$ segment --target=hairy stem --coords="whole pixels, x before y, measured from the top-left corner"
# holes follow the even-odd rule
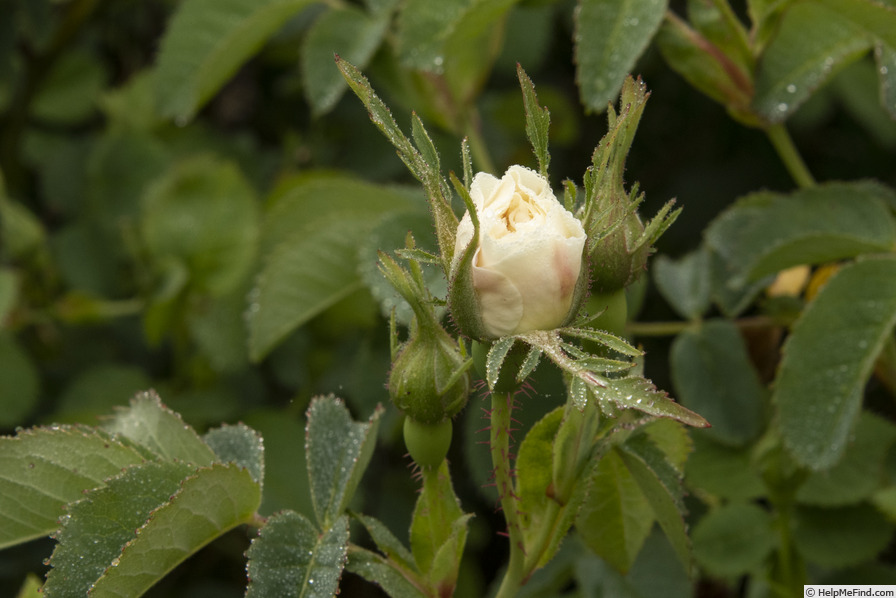
[[[492,393],[492,404],[490,445],[495,481],[506,523],[509,540],[510,555],[509,564],[496,598],[509,598],[515,595],[524,578],[524,562],[525,558],[522,533],[519,523],[518,503],[514,490],[510,447],[511,413],[514,393],[510,393]]]
[[[782,161],[790,174],[799,187],[804,188],[814,187],[816,182],[799,153],[789,133],[783,124],[771,125],[766,129],[766,133]]]

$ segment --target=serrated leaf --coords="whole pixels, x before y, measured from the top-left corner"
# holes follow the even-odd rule
[[[373,17],[351,6],[331,9],[317,19],[309,30],[305,38],[300,56],[305,79],[305,95],[312,107],[313,115],[319,116],[329,112],[336,104],[348,88],[346,82],[333,62],[333,54],[338,54],[361,68],[365,67],[382,41],[389,22],[389,10]]]
[[[361,423],[352,421],[350,413],[341,400],[331,395],[313,399],[308,409],[305,446],[312,501],[317,521],[326,530],[345,511],[370,460],[376,441],[379,419],[383,411],[381,407],[376,410],[367,422]]]
[[[540,362],[543,352],[540,348],[534,346],[531,347],[524,360],[516,377],[517,383],[522,383],[537,367]]]
[[[683,332],[674,339],[670,355],[673,383],[682,404],[706,418],[712,426],[704,433],[725,444],[742,445],[759,435],[763,422],[765,390],[752,364],[745,344],[737,327],[727,320],[711,320]]]
[[[576,78],[580,91],[580,97],[587,108],[601,112],[614,100],[627,76],[661,24],[667,8],[666,0],[580,0],[576,15],[575,46]]]
[[[606,386],[592,386],[592,391],[602,399],[613,402],[619,409],[634,409],[641,412],[659,417],[668,417],[694,427],[705,428],[711,425],[702,415],[695,413],[676,402],[664,391],[658,390],[651,381],[637,376],[630,376],[622,378],[609,380]]]
[[[264,477],[264,449],[262,437],[259,433],[244,424],[240,423],[236,425],[226,425],[209,431],[203,437],[203,441],[210,447],[219,463],[233,463],[248,470],[254,481],[261,485]]]
[[[102,486],[105,480],[120,473],[122,468],[140,463],[145,457],[132,447],[123,444],[101,432],[84,427],[54,427],[48,428],[36,428],[20,432],[17,437],[0,437],[0,547],[5,547],[50,534],[56,529],[65,504],[81,498],[84,491]]]
[[[550,156],[548,146],[549,136],[550,114],[547,108],[540,106],[533,83],[522,67],[518,64],[517,73],[523,92],[523,98],[526,117],[526,132],[539,165],[539,173],[547,179],[550,160]]]
[[[469,516],[464,514],[459,505],[453,489],[447,464],[444,460],[438,468],[423,471],[424,483],[413,513],[410,531],[411,550],[418,569],[426,578],[435,581],[442,581],[431,576],[438,561],[445,558],[438,559],[440,549],[448,545],[453,552],[446,557],[454,557],[455,579],[465,536],[466,522]],[[457,545],[460,539],[460,552]]]
[[[685,319],[697,319],[709,308],[711,284],[711,275],[708,252],[701,248],[674,261],[665,255],[660,255],[653,259],[651,273],[659,291],[674,310]]]
[[[654,523],[654,514],[649,502],[616,451],[611,451],[602,457],[593,475],[589,498],[582,506],[576,520],[576,528],[585,544],[622,574],[630,569]]]
[[[261,489],[246,469],[233,465],[215,464],[208,468],[201,468],[183,482],[177,492],[166,502],[152,513],[147,522],[138,530],[135,537],[125,545],[119,557],[96,583],[92,591],[92,596],[139,596],[188,557],[213,540],[233,528],[250,521],[261,502]]]
[[[486,380],[490,388],[494,388],[499,378],[504,361],[515,342],[516,338],[508,336],[509,337],[503,337],[494,342],[489,350],[486,361]]]
[[[624,339],[620,337],[601,330],[588,328],[576,327],[578,328],[565,328],[559,329],[559,332],[565,335],[589,340],[603,345],[612,350],[622,354],[634,357],[639,357],[643,355],[643,352],[633,346]]]
[[[624,446],[619,452],[626,467],[646,497],[659,523],[674,549],[677,556],[688,572],[691,568],[691,548],[680,500],[680,484],[663,472],[662,462],[641,454]]]
[[[784,346],[782,359],[774,387],[773,401],[777,406],[781,433],[785,444],[797,461],[814,469],[825,469],[837,462],[846,448],[848,436],[860,408],[863,390],[876,358],[896,324],[896,257],[865,259],[843,267],[828,282],[801,315]]]
[[[311,4],[311,0],[189,0],[180,4],[171,20],[161,42],[157,66],[156,85],[158,108],[161,114],[185,122],[193,117],[202,105],[210,99],[236,71],[249,58],[290,18]]]
[[[140,234],[153,260],[158,262],[175,261],[187,267],[190,284],[214,295],[224,295],[236,288],[246,276],[255,259],[258,236],[258,216],[255,192],[237,166],[208,156],[202,156],[181,162],[154,182],[144,194],[140,224]]]
[[[869,498],[878,487],[882,478],[885,459],[889,450],[896,439],[896,427],[888,421],[866,411],[861,414],[845,450],[843,458],[830,469],[812,472],[799,488],[796,495],[797,500],[804,504],[820,506],[842,506],[856,503]]]
[[[194,473],[195,468],[185,463],[163,462],[150,462],[127,469],[104,486],[87,493],[84,498],[70,505],[56,538],[59,542],[50,560],[51,567],[44,590],[45,595],[51,598],[86,596],[106,571],[119,564],[122,550],[146,522],[152,512],[168,501],[180,488],[185,478]]]
[[[420,588],[420,583],[412,582],[394,567],[395,566],[379,555],[361,548],[355,548],[349,554],[345,569],[356,574],[373,583],[378,584],[391,598],[426,598],[426,594]]]
[[[853,506],[829,509],[804,507],[797,509],[793,534],[795,545],[806,560],[825,567],[847,567],[872,558],[885,549],[893,535],[894,525],[886,520],[882,514],[869,504],[862,504]]]
[[[292,511],[286,511],[271,517],[247,552],[249,585],[246,594],[246,598],[330,598],[338,592],[338,587],[346,557],[349,536],[348,517],[343,515],[334,521],[332,526],[321,535],[308,519]]]
[[[211,465],[215,459],[214,453],[201,439],[192,428],[186,425],[178,414],[165,407],[157,394],[152,390],[137,395],[131,402],[129,407],[120,409],[113,418],[105,427],[106,431],[134,444],[153,458],[190,463],[198,466]]]
[[[728,287],[740,288],[764,276],[795,265],[824,263],[872,252],[889,251],[896,243],[896,225],[886,202],[894,195],[891,189],[870,181],[859,181],[848,183],[829,183],[787,195],[768,192],[758,192],[743,197],[710,224],[705,233],[706,242],[710,249],[722,258],[727,271]]]
[[[872,41],[862,28],[845,19],[841,15],[818,2],[797,2],[790,5],[783,17],[775,35],[758,59],[753,108],[763,118],[772,123],[783,122],[837,71],[862,55],[871,47]]]
[[[700,519],[693,531],[692,537],[695,557],[699,564],[710,573],[719,576],[735,576],[745,574],[760,566],[776,545],[777,538],[772,517],[767,511],[752,503],[731,503],[714,510]]]

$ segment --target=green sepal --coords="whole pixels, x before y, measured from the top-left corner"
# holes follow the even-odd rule
[[[494,338],[486,332],[481,316],[479,304],[473,281],[472,265],[474,256],[478,246],[478,240],[480,232],[480,226],[474,203],[465,186],[460,185],[456,177],[452,174],[452,181],[462,198],[472,222],[474,229],[473,237],[468,245],[459,256],[455,256],[455,260],[451,266],[447,302],[455,324],[465,336],[475,340],[489,340]]]
[[[539,165],[539,172],[541,176],[547,179],[550,156],[548,149],[550,114],[547,108],[539,105],[533,82],[531,80],[523,69],[521,65],[517,64],[517,75],[522,89],[526,118],[526,131]]]
[[[453,489],[447,463],[443,462],[438,468],[423,472],[423,487],[415,508],[410,530],[411,548],[417,568],[430,583],[439,588],[453,588],[456,581],[467,532],[466,526],[471,515],[463,513]]]
[[[364,104],[367,109],[371,120],[383,133],[396,149],[399,156],[411,172],[423,185],[429,201],[442,261],[442,266],[446,274],[450,271],[453,258],[458,220],[451,206],[451,195],[447,184],[439,169],[438,157],[433,143],[418,117],[414,116],[412,123],[412,135],[414,143],[402,132],[385,103],[377,96],[369,82],[355,66],[342,59],[337,54],[336,62],[349,86]]]

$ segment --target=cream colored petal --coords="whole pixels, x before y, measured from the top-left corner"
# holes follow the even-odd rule
[[[516,286],[505,276],[501,272],[476,266],[474,258],[474,265],[472,271],[474,287],[476,288],[483,324],[487,332],[495,337],[511,334],[517,329],[519,322],[523,315],[523,300]]]

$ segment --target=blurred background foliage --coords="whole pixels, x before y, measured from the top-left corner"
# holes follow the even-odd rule
[[[267,477],[262,514],[285,508],[309,511],[302,456],[303,414],[313,395],[338,393],[361,420],[388,399],[384,385],[390,364],[386,316],[393,305],[405,322],[409,314],[376,270],[376,250],[402,247],[406,230],[413,230],[421,247],[435,249],[422,192],[347,88],[333,61],[334,51],[364,69],[403,127],[416,110],[434,136],[444,170],[460,171],[460,139],[470,137],[476,168],[501,173],[509,164],[535,164],[527,142],[516,65],[523,65],[551,113],[551,180],[556,189],[567,177],[578,183],[607,124],[601,109],[614,99],[621,81],[588,79],[591,40],[608,38],[598,3],[542,0],[490,2],[397,0],[334,1],[0,0],[0,431],[53,422],[93,422],[143,389],[155,388],[171,408],[200,430],[223,421],[244,421],[265,436]],[[528,586],[527,595],[638,596],[762,596],[764,585],[742,581],[762,569],[778,539],[760,532],[727,559],[730,525],[766,526],[769,485],[747,467],[770,418],[764,388],[774,375],[782,327],[746,332],[742,349],[736,328],[722,321],[678,336],[635,336],[647,349],[646,373],[661,387],[677,392],[702,376],[699,357],[715,351],[739,378],[745,410],[706,434],[695,434],[690,477],[692,525],[712,511],[693,539],[702,574],[690,582],[656,529],[624,575],[570,539],[554,564]],[[675,259],[699,248],[708,225],[739,196],[760,189],[789,193],[795,185],[765,134],[685,82],[651,41],[666,5],[628,18],[633,30],[616,40],[624,59],[597,62],[641,75],[652,93],[626,166],[629,182],[639,181],[647,197],[642,213],[653,214],[672,197],[685,211],[659,244],[660,253]],[[880,62],[860,44],[846,53],[799,107],[788,108],[787,124],[807,166],[820,182],[870,178],[895,187],[896,124],[878,100]],[[865,495],[801,509],[803,555],[819,572],[849,579],[848,568],[864,568],[859,580],[896,580],[888,545],[892,527],[866,501],[877,481]],[[489,531],[499,524],[488,489],[479,399],[472,400],[451,451],[460,496],[476,513],[459,595],[482,595],[502,561],[503,543]],[[415,495],[400,437],[400,415],[390,407],[381,426],[380,445],[360,492],[363,508],[405,537]],[[170,575],[151,596],[242,596],[245,532],[228,535]],[[706,308],[674,309],[675,286],[687,273],[665,257],[665,291],[649,276],[632,292],[630,318],[650,322],[702,315]],[[0,595],[14,595],[29,570],[43,575],[49,540],[0,552]],[[861,419],[874,439],[866,449],[893,469],[892,400],[873,382],[870,397],[884,417]],[[540,368],[537,399],[522,412],[528,425],[563,400],[562,383],[548,368]],[[822,547],[830,522],[843,522],[846,563]],[[342,595],[380,595],[347,574]],[[668,9],[682,16],[712,3],[674,2]],[[745,23],[758,2],[732,8]],[[444,280],[432,273],[434,293],[444,293]],[[780,303],[768,309],[800,309]]]

